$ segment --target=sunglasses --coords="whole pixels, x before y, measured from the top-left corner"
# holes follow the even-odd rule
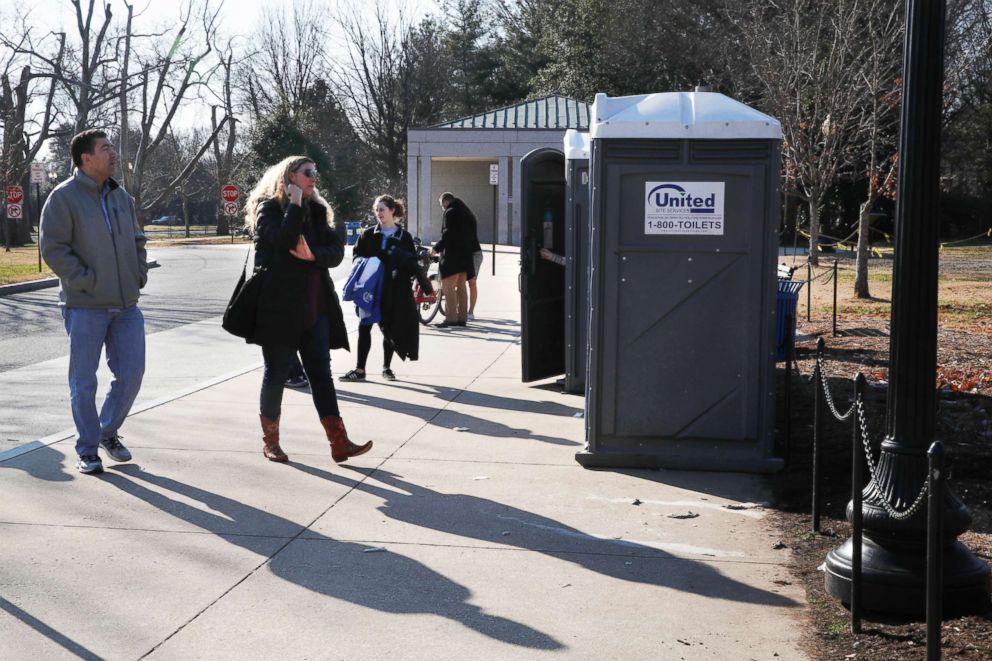
[[[297,171],[302,173],[306,177],[315,179],[317,176],[317,169],[309,167],[304,169]]]

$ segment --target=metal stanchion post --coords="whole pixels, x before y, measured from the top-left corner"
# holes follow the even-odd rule
[[[863,398],[865,386],[865,376],[859,372],[855,378],[855,409],[853,417],[852,454],[852,555],[850,601],[851,625],[852,633],[861,633],[862,577],[863,496],[863,466],[865,462],[863,441],[860,426],[860,415],[864,410]]]
[[[833,306],[832,329],[832,337],[837,337],[837,307],[838,285],[838,261],[836,258],[833,263]]]
[[[821,486],[821,403],[824,376],[821,368],[825,345],[824,339],[818,338],[816,347],[817,355],[814,373],[813,451],[813,467],[812,520],[813,532],[820,532]]]
[[[807,260],[807,322],[811,322],[811,301],[812,279],[812,264]]]
[[[943,528],[942,522],[944,486],[944,448],[942,442],[934,441],[928,451],[929,470],[928,475],[927,555],[926,608],[927,638],[927,661],[938,661],[941,657],[941,639],[943,576],[942,548]]]
[[[786,360],[785,381],[786,381],[784,399],[786,420],[785,421],[785,442],[782,450],[783,460],[787,462],[791,443],[791,431],[792,369],[794,358],[794,345],[795,337],[794,328],[795,324],[793,318],[787,318],[786,321],[792,329],[787,330]]]

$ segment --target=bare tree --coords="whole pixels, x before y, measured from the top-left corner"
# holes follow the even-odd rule
[[[903,22],[900,10],[902,3],[897,0],[871,0],[864,8],[864,38],[855,42],[862,66],[859,72],[864,95],[860,142],[863,149],[867,184],[866,196],[859,209],[858,236],[854,291],[857,298],[870,298],[868,274],[870,250],[872,210],[881,196],[894,196],[897,167],[898,131],[901,91],[900,86]]]
[[[176,33],[172,41],[156,42],[148,52],[137,52],[132,46],[133,5],[125,2],[128,15],[125,29],[121,72],[117,94],[122,125],[122,177],[125,186],[134,198],[139,214],[149,209],[167,196],[190,175],[213,141],[231,118],[227,115],[215,123],[212,130],[172,180],[154,188],[154,194],[145,185],[145,172],[150,160],[169,133],[178,111],[191,100],[198,87],[207,85],[217,68],[205,60],[212,52],[212,44],[217,22],[217,12],[207,1],[202,4],[189,0],[181,11]],[[131,114],[137,114],[137,124],[133,135],[129,127]],[[132,89],[137,96],[137,108],[132,108],[130,98]],[[133,58],[139,68],[133,75],[128,69]],[[195,19],[200,21],[198,31]],[[131,140],[137,142],[132,149]]]
[[[391,11],[379,0],[370,20],[354,7],[339,18],[338,22],[347,42],[348,53],[334,69],[334,74],[344,107],[361,139],[368,146],[389,186],[401,188],[405,170],[406,132],[411,126],[437,120],[444,106],[445,69],[439,67],[445,61],[437,24],[429,19],[418,26],[412,26],[401,12]]]
[[[294,0],[290,9],[265,8],[262,13],[262,23],[254,41],[259,44],[259,50],[253,58],[247,73],[248,100],[253,116],[258,117],[281,109],[294,118],[306,111],[309,92],[317,81],[327,79],[327,63],[325,56],[330,38],[325,19],[326,10],[312,0]]]
[[[863,37],[860,0],[824,2],[817,0],[783,0],[774,4],[759,0],[748,0],[731,13],[742,34],[742,41],[754,72],[762,87],[764,108],[782,123],[787,189],[809,204],[810,222],[810,261],[817,265],[822,207],[826,197],[840,175],[850,172],[855,165],[855,144],[861,128],[861,103],[863,96],[859,71],[861,64],[855,42]]]
[[[24,47],[30,41],[31,30],[26,27],[19,32],[22,36],[19,42],[14,43],[4,40],[5,57],[0,75],[0,132],[2,139],[0,146],[0,192],[9,184],[21,182],[42,146],[49,137],[54,116],[53,100],[58,82],[56,78],[32,68],[30,59]],[[13,244],[21,245],[30,242],[31,219],[26,215],[18,222],[15,236],[9,229],[7,219],[3,220],[3,234],[6,251]],[[65,47],[64,37],[58,37],[56,60],[60,61],[64,55]],[[40,104],[42,108],[40,115],[28,110]]]

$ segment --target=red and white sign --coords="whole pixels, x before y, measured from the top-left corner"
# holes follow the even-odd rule
[[[224,210],[225,214],[229,216],[233,216],[237,215],[238,211],[238,206],[236,202],[225,202],[224,206]]]
[[[8,204],[7,209],[7,217],[11,219],[20,219],[22,216],[22,209],[21,205],[17,204]]]
[[[37,162],[31,163],[30,174],[30,182],[34,184],[40,184],[44,183],[46,173],[44,164]]]
[[[237,201],[240,195],[238,188],[233,185],[224,185],[221,190],[221,196],[224,201],[228,203],[233,203]]]
[[[18,185],[9,185],[6,189],[6,201],[8,205],[20,205],[23,200],[24,196],[22,187]]]

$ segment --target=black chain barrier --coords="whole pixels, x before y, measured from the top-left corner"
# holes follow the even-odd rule
[[[825,341],[821,338],[817,340],[815,366],[809,378],[800,372],[794,358],[794,348],[790,346],[787,366],[789,373],[794,368],[801,381],[814,384],[812,483],[812,524],[814,532],[821,533],[821,429],[823,416],[821,400],[827,403],[826,408],[837,422],[852,421],[852,485],[851,489],[852,511],[852,565],[850,603],[851,631],[856,634],[861,632],[862,606],[862,568],[864,467],[868,466],[868,479],[877,483],[877,467],[872,452],[864,397],[866,382],[865,376],[859,372],[854,379],[854,401],[844,413],[839,410],[825,374]],[[908,508],[899,511],[883,496],[880,504],[893,520],[904,520],[916,515],[927,503],[926,548],[926,595],[927,659],[939,659],[943,592],[941,531],[943,510],[941,497],[945,491],[944,448],[940,441],[933,441],[928,452],[928,473],[919,493]]]

